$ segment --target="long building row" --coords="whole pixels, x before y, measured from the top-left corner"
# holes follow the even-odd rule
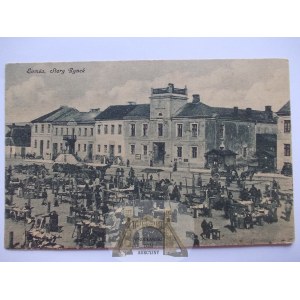
[[[166,88],[152,88],[149,104],[138,104],[131,102],[125,105],[111,105],[103,111],[94,108],[88,112],[80,112],[74,108],[63,106],[58,109],[31,121],[31,152],[46,159],[54,159],[61,153],[70,153],[85,161],[92,161],[105,162],[107,158],[117,163],[129,161],[132,165],[159,166],[171,166],[176,162],[179,167],[205,168],[213,161],[214,155],[220,155],[220,151],[228,156],[234,155],[237,163],[248,164],[257,159],[262,167],[266,166],[272,170],[282,169],[283,165],[291,163],[290,111],[288,102],[275,114],[270,106],[265,106],[265,111],[260,111],[249,108],[244,109],[209,106],[202,102],[199,95],[193,95],[189,102],[187,88],[175,88],[173,84],[169,84]]]

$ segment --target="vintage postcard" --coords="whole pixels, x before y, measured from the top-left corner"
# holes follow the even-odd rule
[[[239,60],[138,61],[10,64],[6,65],[5,200],[5,247],[11,249],[111,249],[114,256],[129,255],[135,250],[152,252],[159,248],[165,255],[186,256],[190,248],[234,246],[291,244],[294,239],[291,127],[288,60],[283,59]]]

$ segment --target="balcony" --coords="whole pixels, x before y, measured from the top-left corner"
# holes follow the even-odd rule
[[[68,141],[76,142],[75,141],[77,140],[77,136],[75,135],[63,135],[63,140]]]

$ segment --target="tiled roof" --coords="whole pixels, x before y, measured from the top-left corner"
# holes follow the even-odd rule
[[[279,115],[290,115],[290,101],[289,101],[282,107],[281,108],[277,113]]]
[[[200,102],[196,103],[188,103],[183,106],[177,113],[175,117],[181,118],[210,117],[214,117],[218,116],[219,118],[228,119],[233,119],[243,121],[257,122],[268,123],[276,123],[275,119],[264,111],[252,110],[251,111],[244,109],[238,109],[237,114],[234,109],[234,108],[212,107]]]
[[[11,126],[11,130],[6,134],[6,138],[5,140],[6,142],[6,146],[11,146],[26,147],[30,147],[31,137],[31,129],[29,125],[25,126]]]
[[[212,116],[212,112],[211,107],[201,102],[199,103],[187,103],[180,109],[176,115],[176,117],[199,117]]]
[[[65,118],[69,116],[69,115],[73,115],[78,112],[78,110],[67,106],[61,106],[61,107],[53,111],[38,118],[31,121],[33,123],[48,123],[54,122],[60,118]]]
[[[55,120],[53,123],[56,124],[66,123],[70,122],[83,123],[91,123],[95,122],[95,117],[99,114],[99,110],[98,112],[92,111],[94,112],[83,112],[75,111],[67,114],[63,115]]]
[[[75,121],[78,123],[94,122],[95,121],[95,117],[99,114],[99,111],[94,111],[90,112],[81,112],[75,117]]]
[[[112,105],[114,106],[110,106],[102,112],[96,116],[95,120],[121,120],[137,106],[135,105]]]
[[[145,118],[149,119],[150,117],[150,104],[137,104],[139,105],[135,105],[134,109],[129,112],[124,118],[125,119],[145,119]]]

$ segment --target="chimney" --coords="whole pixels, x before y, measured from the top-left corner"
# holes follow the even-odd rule
[[[235,106],[233,108],[233,114],[234,116],[238,116],[238,108],[239,107]]]
[[[168,91],[169,93],[173,93],[174,89],[174,84],[170,83],[168,85]]]
[[[252,109],[250,108],[246,108],[246,116],[250,117],[252,114]]]
[[[136,102],[134,101],[128,101],[128,105],[136,105]]]
[[[193,98],[192,103],[200,103],[200,95],[198,94],[193,94],[192,96]]]
[[[270,106],[265,106],[265,112],[272,112],[272,107]]]
[[[268,118],[272,118],[273,113],[272,112],[272,107],[270,106],[265,106],[265,113],[267,117]]]
[[[91,108],[89,112],[100,112],[100,108]]]

